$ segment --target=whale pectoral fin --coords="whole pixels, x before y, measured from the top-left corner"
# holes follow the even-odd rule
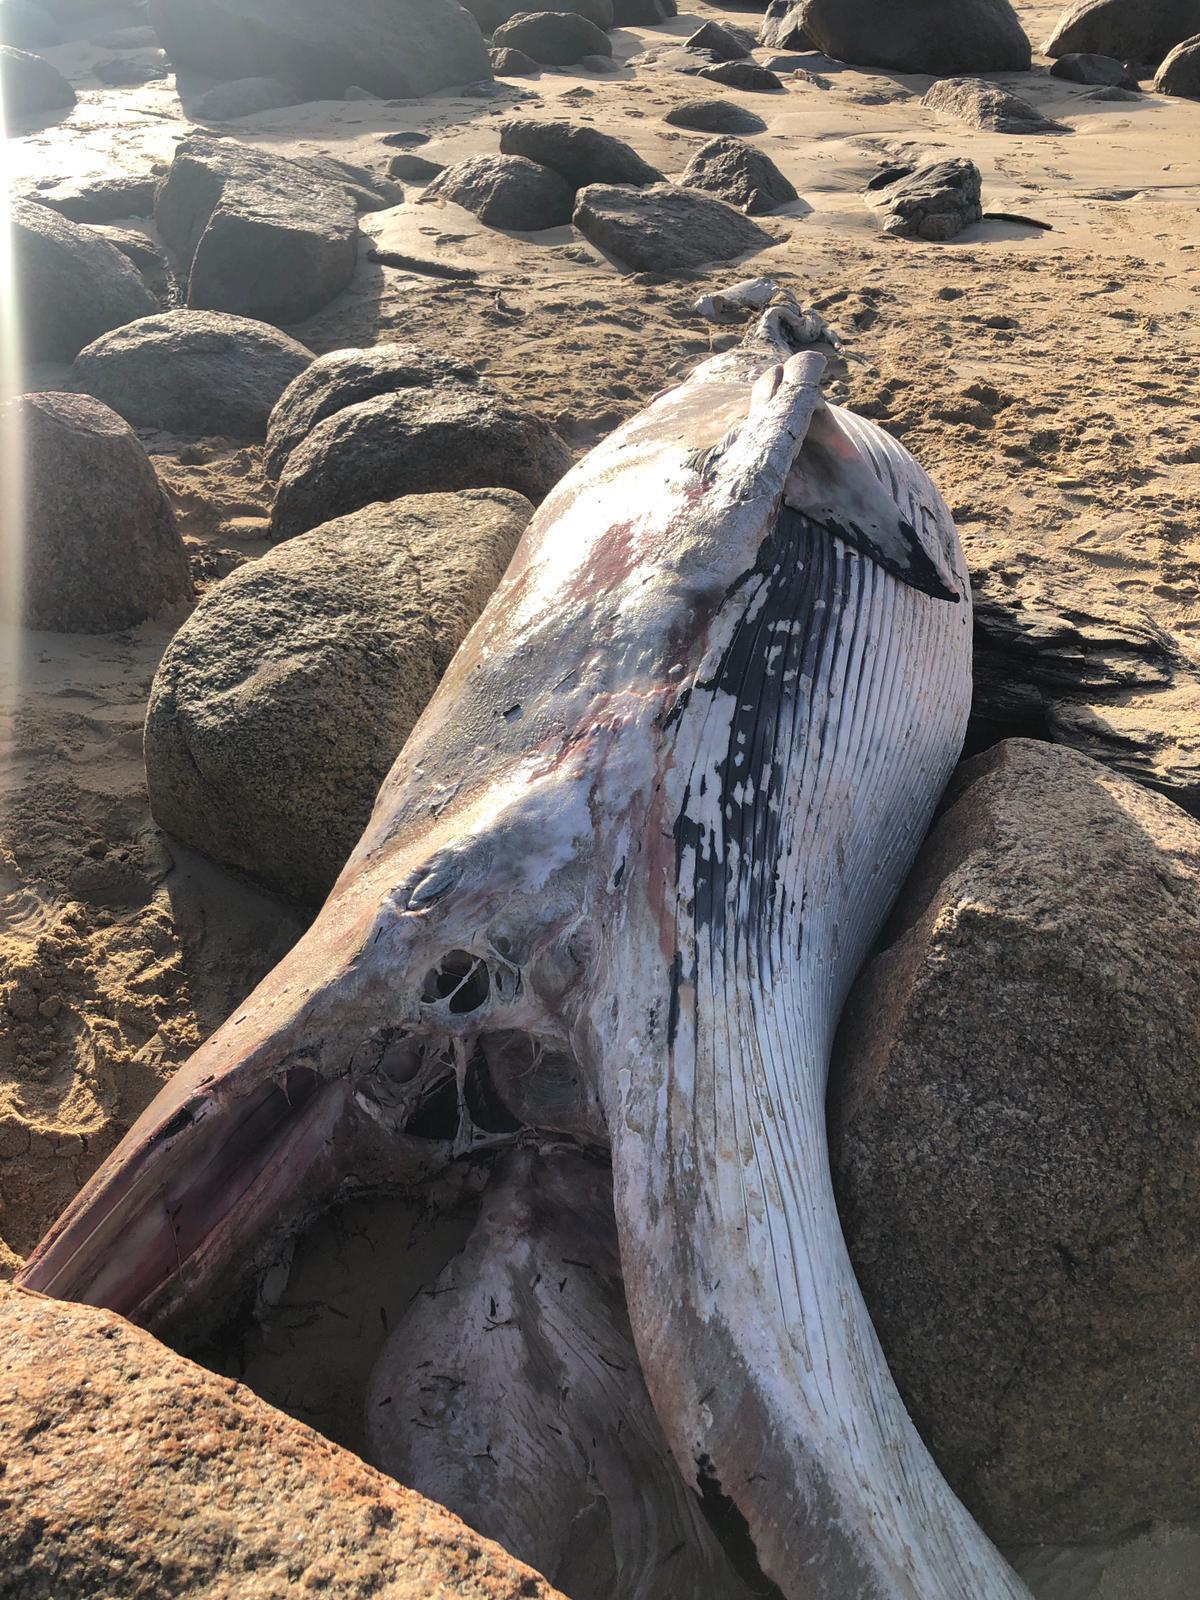
[[[707,489],[731,509],[757,503],[774,506],[782,492],[814,414],[824,407],[819,382],[827,363],[815,352],[803,352],[764,367],[750,390],[746,414],[715,444],[690,453],[686,461]]]
[[[828,408],[822,407],[811,419],[803,445],[787,478],[781,515],[791,511],[844,540],[903,583],[940,601],[960,601],[964,595],[950,568],[945,541],[938,537],[937,520],[947,513],[930,509],[919,492],[923,485],[913,481],[911,471],[898,475],[895,464],[909,465],[896,450],[896,464],[887,456],[889,485],[874,462]]]

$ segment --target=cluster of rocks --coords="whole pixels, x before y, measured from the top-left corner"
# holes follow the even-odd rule
[[[168,499],[132,427],[264,441],[264,469],[276,489],[270,531],[287,545],[235,572],[209,591],[170,645],[155,680],[146,727],[146,758],[152,808],[161,825],[189,844],[299,900],[320,900],[364,825],[376,790],[461,640],[500,580],[533,507],[570,467],[571,452],[541,419],[482,386],[470,366],[398,345],[341,351],[319,358],[271,325],[228,314],[182,309],[149,315],[95,338],[77,354],[70,377],[74,392],[27,395],[0,410],[0,447],[21,452],[26,510],[24,621],[30,627],[87,633],[123,629],[193,597],[188,562]],[[32,208],[52,223],[72,227],[47,209]]]
[[[1187,98],[1200,98],[1200,0],[1081,0],[1069,8],[1042,49],[1053,61],[1051,72],[1066,79],[1129,92],[1137,91],[1141,78],[1152,75],[1155,92]]]
[[[324,306],[350,283],[359,258],[358,214],[395,205],[404,198],[404,188],[389,178],[328,157],[289,160],[234,141],[197,133],[180,141],[166,177],[150,174],[54,183],[15,201],[12,210],[14,267],[23,309],[23,353],[28,361],[71,359],[96,337],[159,309],[162,286],[190,307],[283,324],[298,322]],[[144,234],[106,236],[95,227],[118,218],[151,215],[169,258]]]
[[[609,31],[615,27],[654,25],[677,15],[676,0],[564,0],[554,9],[537,9],[537,0],[468,0],[467,8],[489,39],[491,67],[496,76],[526,76],[535,74],[543,67],[583,66],[595,70],[610,70],[613,52]]]
[[[677,184],[669,183],[628,145],[597,130],[558,121],[511,120],[501,124],[499,155],[475,157],[435,173],[423,192],[426,199],[451,201],[469,210],[491,227],[533,231],[573,222],[578,231],[619,264],[632,270],[669,271],[748,254],[774,241],[744,215],[774,211],[798,198],[794,188],[765,153],[734,137],[711,139],[693,156]],[[722,111],[738,112],[739,108],[713,102]]]
[[[335,11],[313,0],[155,0],[148,10],[152,26],[118,30],[110,37],[112,45],[134,49],[161,42],[164,49],[151,59],[124,53],[94,62],[90,72],[107,85],[133,85],[167,76],[169,62],[187,80],[184,95],[194,117],[220,122],[308,99],[347,96],[412,97],[492,78],[487,48],[476,21],[452,0],[407,0],[401,8],[380,0],[350,0]],[[26,52],[53,47],[63,39],[59,21],[35,0],[3,0],[0,64],[8,120],[59,112],[75,104],[74,89],[52,64]],[[212,86],[193,94],[189,87],[196,78]],[[72,8],[65,8],[71,21],[81,20]]]

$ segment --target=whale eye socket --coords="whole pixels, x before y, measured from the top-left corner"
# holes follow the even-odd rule
[[[449,1011],[455,1014],[466,1014],[476,1010],[487,1000],[491,987],[489,970],[482,958],[463,950],[451,950],[427,973],[423,982],[421,998],[424,1004],[446,1003]]]

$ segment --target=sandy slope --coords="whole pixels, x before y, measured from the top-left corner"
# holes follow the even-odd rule
[[[381,167],[381,133],[414,128],[432,136],[421,152],[443,162],[496,148],[498,116],[572,117],[618,134],[672,176],[704,139],[664,124],[664,112],[689,97],[716,94],[755,110],[769,125],[756,140],[795,183],[802,200],[766,224],[778,243],[753,262],[826,312],[851,351],[833,378],[832,393],[892,428],[932,472],[955,510],[975,571],[1023,596],[1111,603],[1146,613],[1200,651],[1200,341],[1200,104],[1159,98],[1106,103],[1039,73],[1000,79],[1072,130],[1061,135],[995,136],[941,122],[919,104],[929,80],[834,69],[779,96],[738,94],[660,68],[624,66],[609,76],[556,72],[507,84],[499,98],[396,103],[319,103],[244,119],[228,132],[289,155],[317,150]],[[162,840],[147,815],[140,759],[140,723],[153,668],[179,618],[166,618],[123,636],[95,640],[28,635],[14,688],[11,649],[0,739],[0,990],[14,997],[0,1015],[0,1252],[25,1251],[156,1088],[298,932],[298,914]],[[493,234],[455,206],[421,203],[416,189],[403,206],[364,221],[372,243],[477,269],[473,284],[439,282],[362,262],[351,290],[295,333],[319,351],[393,336],[472,359],[495,385],[538,407],[582,451],[712,346],[711,332],[689,309],[698,292],[744,273],[720,271],[694,282],[633,282],[566,228],[533,237]],[[165,162],[187,125],[172,80],[120,92],[102,88],[86,68],[110,51],[78,43],[47,53],[81,88],[81,103],[64,123],[11,141],[9,161],[20,183]],[[985,207],[1048,221],[1053,229],[986,221],[947,246],[883,241],[861,195],[882,158],[969,154],[985,174]],[[205,582],[261,551],[238,522],[266,505],[255,452],[148,436]],[[1200,1552],[1176,1535],[1092,1568],[1048,1553],[1037,1558],[1038,1592],[1066,1597],[1179,1596]],[[756,25],[757,15],[699,3],[667,28],[614,34],[619,62],[687,35],[709,15]],[[1200,751],[1200,707],[1175,690],[1139,710]],[[1036,44],[1046,35],[1057,6],[1019,5]]]

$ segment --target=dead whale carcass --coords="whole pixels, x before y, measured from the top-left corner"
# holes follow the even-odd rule
[[[830,1041],[844,995],[909,866],[959,751],[970,698],[970,610],[965,566],[949,513],[924,472],[878,428],[821,400],[819,355],[788,353],[796,315],[774,306],[745,346],[716,356],[622,427],[566,476],[536,515],[498,592],[460,651],[380,793],[374,816],[318,920],[300,944],[164,1091],[39,1247],[22,1279],[45,1292],[107,1305],[154,1325],[195,1312],[234,1272],[266,1259],[274,1237],[347,1183],[405,1182],[524,1141],[609,1148],[628,1313],[646,1387],[678,1467],[718,1526],[750,1592],[789,1597],[1005,1600],[1026,1593],[937,1473],[898,1398],[848,1263],[829,1181],[823,1101]]]

